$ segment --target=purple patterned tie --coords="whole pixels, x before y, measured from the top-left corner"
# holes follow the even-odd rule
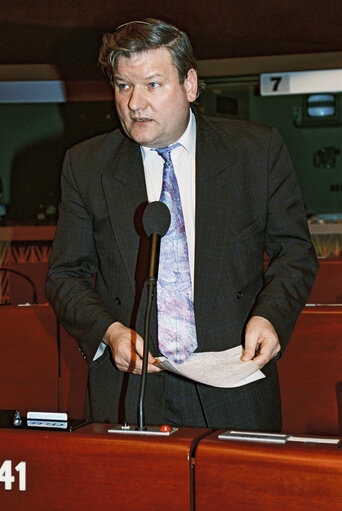
[[[181,144],[177,143],[169,147],[156,149],[157,153],[164,159],[163,184],[160,200],[168,206],[171,214],[171,223],[168,231],[161,241],[160,256],[157,290],[158,324],[158,339],[160,351],[167,357],[177,363],[182,363],[190,356],[197,347],[197,342],[189,262],[188,249],[180,195],[177,180],[171,159],[171,150]]]

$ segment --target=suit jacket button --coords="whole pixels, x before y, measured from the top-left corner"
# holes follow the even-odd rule
[[[239,299],[243,298],[243,296],[244,296],[242,291],[240,290],[236,293],[236,297]]]
[[[114,304],[117,305],[121,305],[121,301],[119,297],[116,297],[114,300]]]

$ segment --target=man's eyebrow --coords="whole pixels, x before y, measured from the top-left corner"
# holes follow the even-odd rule
[[[125,77],[115,73],[114,72],[113,77],[116,80],[123,80],[127,81]]]
[[[165,76],[162,74],[158,73],[154,73],[144,78],[144,81],[148,82],[156,78],[162,78]],[[129,79],[119,74],[114,73],[114,80],[130,81]]]
[[[146,76],[146,81],[152,80],[154,78],[160,78],[164,76],[165,75],[163,75],[159,73],[155,73],[151,75],[147,77]]]

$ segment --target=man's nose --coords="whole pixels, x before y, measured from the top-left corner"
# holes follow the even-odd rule
[[[146,104],[146,100],[145,96],[144,91],[137,87],[134,87],[132,90],[129,101],[128,105],[130,109],[130,110],[135,111],[143,110]]]

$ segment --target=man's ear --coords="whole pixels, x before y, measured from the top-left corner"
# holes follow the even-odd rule
[[[191,68],[188,72],[187,76],[184,81],[184,86],[187,96],[188,101],[191,103],[195,101],[197,97],[198,83],[198,78],[195,69]]]

